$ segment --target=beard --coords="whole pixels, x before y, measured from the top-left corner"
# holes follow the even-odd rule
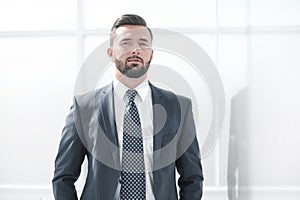
[[[124,64],[121,60],[115,59],[115,64],[118,70],[124,75],[130,78],[138,78],[144,75],[148,70],[150,65],[150,61],[146,63],[143,62],[143,63],[142,67],[135,63],[128,65],[127,62],[127,60]]]

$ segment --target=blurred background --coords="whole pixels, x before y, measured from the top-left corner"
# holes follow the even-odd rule
[[[300,1],[296,0],[165,0],[139,1],[135,0],[119,1],[79,0],[0,0],[0,150],[0,199],[7,200],[40,200],[53,199],[52,195],[51,180],[53,176],[54,162],[64,121],[71,105],[75,81],[82,64],[87,57],[99,44],[108,39],[108,34],[113,22],[121,15],[127,13],[135,13],[146,19],[149,27],[173,30],[183,34],[195,41],[204,49],[216,65],[224,85],[226,100],[226,114],[224,127],[218,142],[212,152],[202,160],[205,178],[203,200],[287,200],[300,200],[300,163],[299,159],[300,147],[300,116],[300,78]],[[85,179],[81,177],[77,184],[79,193]]]

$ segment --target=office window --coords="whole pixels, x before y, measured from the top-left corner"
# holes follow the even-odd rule
[[[53,175],[54,161],[65,118],[71,105],[74,88],[78,73],[84,62],[95,49],[109,38],[108,34],[115,19],[126,13],[138,14],[145,18],[151,28],[169,29],[185,35],[202,47],[215,64],[224,85],[226,100],[226,110],[224,126],[211,152],[204,152],[203,165],[205,178],[204,187],[204,199],[233,199],[231,195],[237,195],[244,189],[249,199],[273,199],[274,195],[288,199],[295,199],[300,193],[298,172],[299,162],[295,162],[299,150],[297,146],[299,98],[297,91],[299,68],[298,54],[299,46],[300,3],[296,0],[275,1],[259,0],[214,0],[160,1],[156,0],[143,2],[134,0],[122,1],[72,0],[1,0],[0,5],[0,87],[1,94],[0,117],[1,122],[0,131],[0,156],[3,160],[0,169],[0,199],[52,199],[51,180]],[[180,64],[186,67],[184,63],[163,52],[157,52],[153,60],[155,64],[168,63],[181,73]],[[200,121],[200,135],[203,127],[201,123],[208,123],[211,116],[205,117],[206,112],[210,112],[208,100],[203,98],[203,104],[195,108],[200,110],[203,121]],[[87,168],[85,163],[82,169],[83,174],[77,184],[78,192],[81,193]],[[112,64],[103,82],[109,82],[115,72]],[[244,91],[248,91],[248,97],[245,102]],[[200,145],[206,141],[199,141]]]

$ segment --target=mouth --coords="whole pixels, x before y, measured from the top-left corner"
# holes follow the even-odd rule
[[[132,63],[142,63],[143,65],[143,59],[138,56],[132,56],[128,58],[127,58],[126,62],[129,63],[129,62]]]

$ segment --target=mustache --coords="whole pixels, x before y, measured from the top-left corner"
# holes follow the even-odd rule
[[[136,59],[143,63],[144,63],[143,59],[140,57],[136,55],[134,55],[129,57],[126,59],[126,63],[127,62],[132,59]]]

